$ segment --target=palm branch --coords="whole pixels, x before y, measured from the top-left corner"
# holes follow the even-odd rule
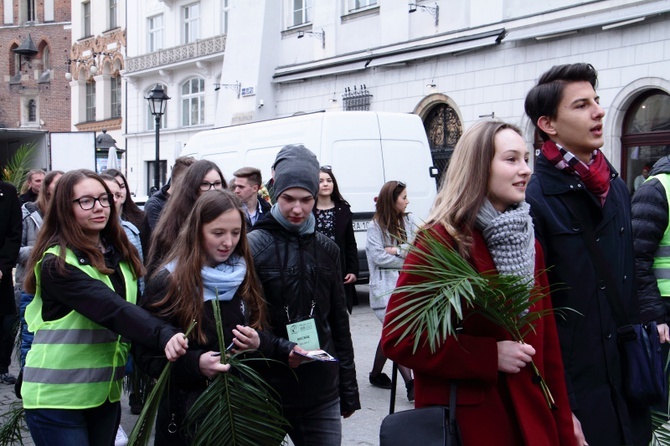
[[[34,143],[30,143],[28,144],[23,144],[17,149],[12,157],[2,169],[2,178],[6,181],[12,184],[19,190],[20,190],[25,178],[36,147]]]
[[[168,386],[172,364],[172,362],[167,362],[152,391],[148,396],[141,412],[137,420],[129,437],[128,446],[146,446],[150,439],[155,421],[160,401],[164,393]],[[187,337],[196,325],[196,321],[193,321],[184,335]]]
[[[192,445],[197,446],[201,445],[222,444],[233,446],[272,445],[280,444],[285,436],[286,421],[281,414],[281,407],[277,401],[277,394],[258,374],[247,362],[256,360],[267,361],[263,359],[245,359],[240,353],[228,358],[224,353],[226,351],[218,300],[212,300],[222,364],[230,364],[231,368],[228,373],[220,373],[196,401],[189,411],[187,425],[193,434]]]
[[[391,332],[402,330],[397,342],[407,337],[413,338],[414,353],[422,345],[427,345],[433,353],[451,336],[457,337],[457,331],[465,317],[464,306],[470,309],[469,314],[478,314],[507,331],[515,342],[524,342],[524,337],[533,330],[536,320],[563,309],[547,309],[539,311],[530,311],[533,305],[550,294],[547,286],[536,286],[536,277],[531,279],[509,275],[499,275],[495,271],[480,273],[453,248],[446,239],[433,231],[423,230],[419,237],[423,248],[413,246],[409,249],[417,258],[417,262],[404,268],[406,273],[419,277],[420,281],[396,288],[394,292],[402,295],[397,306],[388,313],[392,318],[388,325]],[[549,407],[553,407],[553,397],[532,360],[532,367]]]
[[[0,418],[2,425],[0,428],[0,446],[8,446],[23,445],[23,434],[28,431],[25,425],[25,416],[23,407],[21,402],[15,401],[10,404],[8,411],[1,415]]]

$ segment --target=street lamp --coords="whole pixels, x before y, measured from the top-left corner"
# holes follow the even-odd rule
[[[148,101],[151,114],[155,117],[155,170],[154,187],[155,191],[158,191],[160,187],[160,155],[159,151],[160,147],[160,142],[159,140],[161,116],[165,113],[167,102],[170,98],[165,93],[162,84],[157,84],[145,99]]]

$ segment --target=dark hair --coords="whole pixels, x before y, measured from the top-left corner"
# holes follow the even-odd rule
[[[65,253],[68,248],[80,251],[89,259],[92,266],[104,274],[112,274],[114,270],[106,266],[103,254],[95,243],[86,235],[77,222],[73,211],[74,187],[82,181],[88,178],[98,181],[103,187],[107,194],[111,192],[104,181],[93,171],[82,169],[67,172],[60,178],[36,241],[26,267],[27,272],[24,287],[29,293],[34,294],[36,289],[35,265],[40,261],[45,251],[52,246],[60,246],[61,252],[57,265],[58,271],[65,275]],[[128,261],[136,278],[144,275],[144,269],[136,250],[132,248],[124,231],[121,226],[114,206],[109,206],[109,217],[106,225],[100,232],[100,237],[113,246],[116,252],[120,253],[122,259]]]
[[[45,215],[52,197],[50,196],[49,189],[50,185],[59,177],[57,176],[61,176],[65,173],[59,170],[55,170],[49,172],[46,174],[41,187],[35,204],[43,216]]]
[[[406,229],[403,220],[405,213],[399,213],[396,207],[396,202],[398,198],[406,188],[405,184],[399,181],[389,181],[383,185],[376,200],[375,209],[373,220],[376,221],[382,231],[385,241],[390,242],[397,239],[399,243],[407,241]]]
[[[123,181],[126,194],[125,202],[122,204],[121,211],[121,219],[128,221],[138,228],[142,228],[144,223],[144,213],[132,199],[127,179],[123,174],[123,173],[116,169],[107,169],[101,173],[109,175],[115,178],[117,177],[121,177]]]
[[[237,178],[247,178],[248,182],[253,185],[261,186],[262,182],[262,177],[261,172],[259,169],[252,167],[243,167],[234,172],[233,176]]]
[[[196,201],[171,249],[158,271],[174,260],[179,266],[172,272],[165,297],[151,306],[161,309],[159,315],[166,317],[176,317],[181,326],[186,328],[194,319],[197,323],[193,337],[202,342],[207,342],[202,326],[203,310],[203,288],[201,270],[207,260],[203,245],[203,236],[202,229],[204,225],[214,220],[224,213],[233,210],[240,215],[240,238],[233,252],[246,260],[247,269],[245,277],[238,290],[250,315],[250,326],[256,329],[263,329],[266,325],[266,312],[259,281],[256,275],[245,229],[245,215],[240,202],[235,194],[227,190],[213,190],[201,195]]]
[[[328,166],[321,166],[319,171],[329,175],[333,183],[333,191],[331,195],[331,199],[338,204],[343,204],[347,206],[351,206],[349,204],[340,193],[338,184],[336,179],[332,171],[332,169]]]
[[[227,184],[221,171],[216,164],[208,160],[198,160],[189,167],[183,177],[179,180],[160,217],[155,228],[152,232],[150,246],[147,258],[147,267],[151,274],[152,268],[159,265],[176,239],[182,226],[192,209],[200,194],[200,186],[206,174],[213,170],[219,174],[222,184],[222,188],[227,188]]]
[[[530,90],[526,97],[524,106],[526,113],[531,121],[536,126],[538,133],[545,142],[551,138],[537,126],[538,120],[544,116],[553,119],[557,118],[558,106],[562,99],[565,86],[569,83],[585,81],[590,83],[595,91],[597,84],[597,72],[591,64],[585,63],[576,63],[555,66],[543,74],[538,81],[537,85]]]
[[[171,182],[172,184],[180,178],[183,174],[196,160],[191,156],[183,156],[175,159],[171,174]]]

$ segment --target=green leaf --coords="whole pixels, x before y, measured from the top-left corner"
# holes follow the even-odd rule
[[[28,430],[25,424],[25,416],[23,407],[21,401],[14,401],[9,405],[9,409],[4,414],[0,415],[0,420],[3,424],[0,428],[0,446],[10,446],[23,445],[23,434],[28,435]]]
[[[22,184],[25,180],[31,162],[33,158],[36,146],[33,142],[28,144],[23,144],[17,149],[12,157],[2,169],[2,178],[16,187],[20,192]]]
[[[222,363],[231,365],[231,369],[226,373],[219,373],[189,410],[186,425],[192,437],[191,445],[195,446],[222,445],[239,446],[270,445],[274,446],[282,443],[285,436],[288,423],[282,416],[277,394],[249,364],[257,360],[267,360],[258,358],[246,358],[242,352],[227,358],[218,299],[212,301]]]
[[[169,383],[172,362],[168,362],[165,366],[154,386],[153,390],[146,399],[144,406],[137,420],[129,437],[128,446],[146,446],[151,437],[160,401],[168,387]],[[193,321],[185,333],[186,338],[190,334],[197,322]]]

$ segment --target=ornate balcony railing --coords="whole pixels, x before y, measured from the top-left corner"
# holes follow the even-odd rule
[[[178,62],[218,53],[222,53],[225,51],[226,35],[221,35],[210,38],[201,40],[190,43],[170,48],[158,50],[154,52],[131,58],[126,59],[125,64],[125,71],[129,73],[154,68],[158,68]]]

